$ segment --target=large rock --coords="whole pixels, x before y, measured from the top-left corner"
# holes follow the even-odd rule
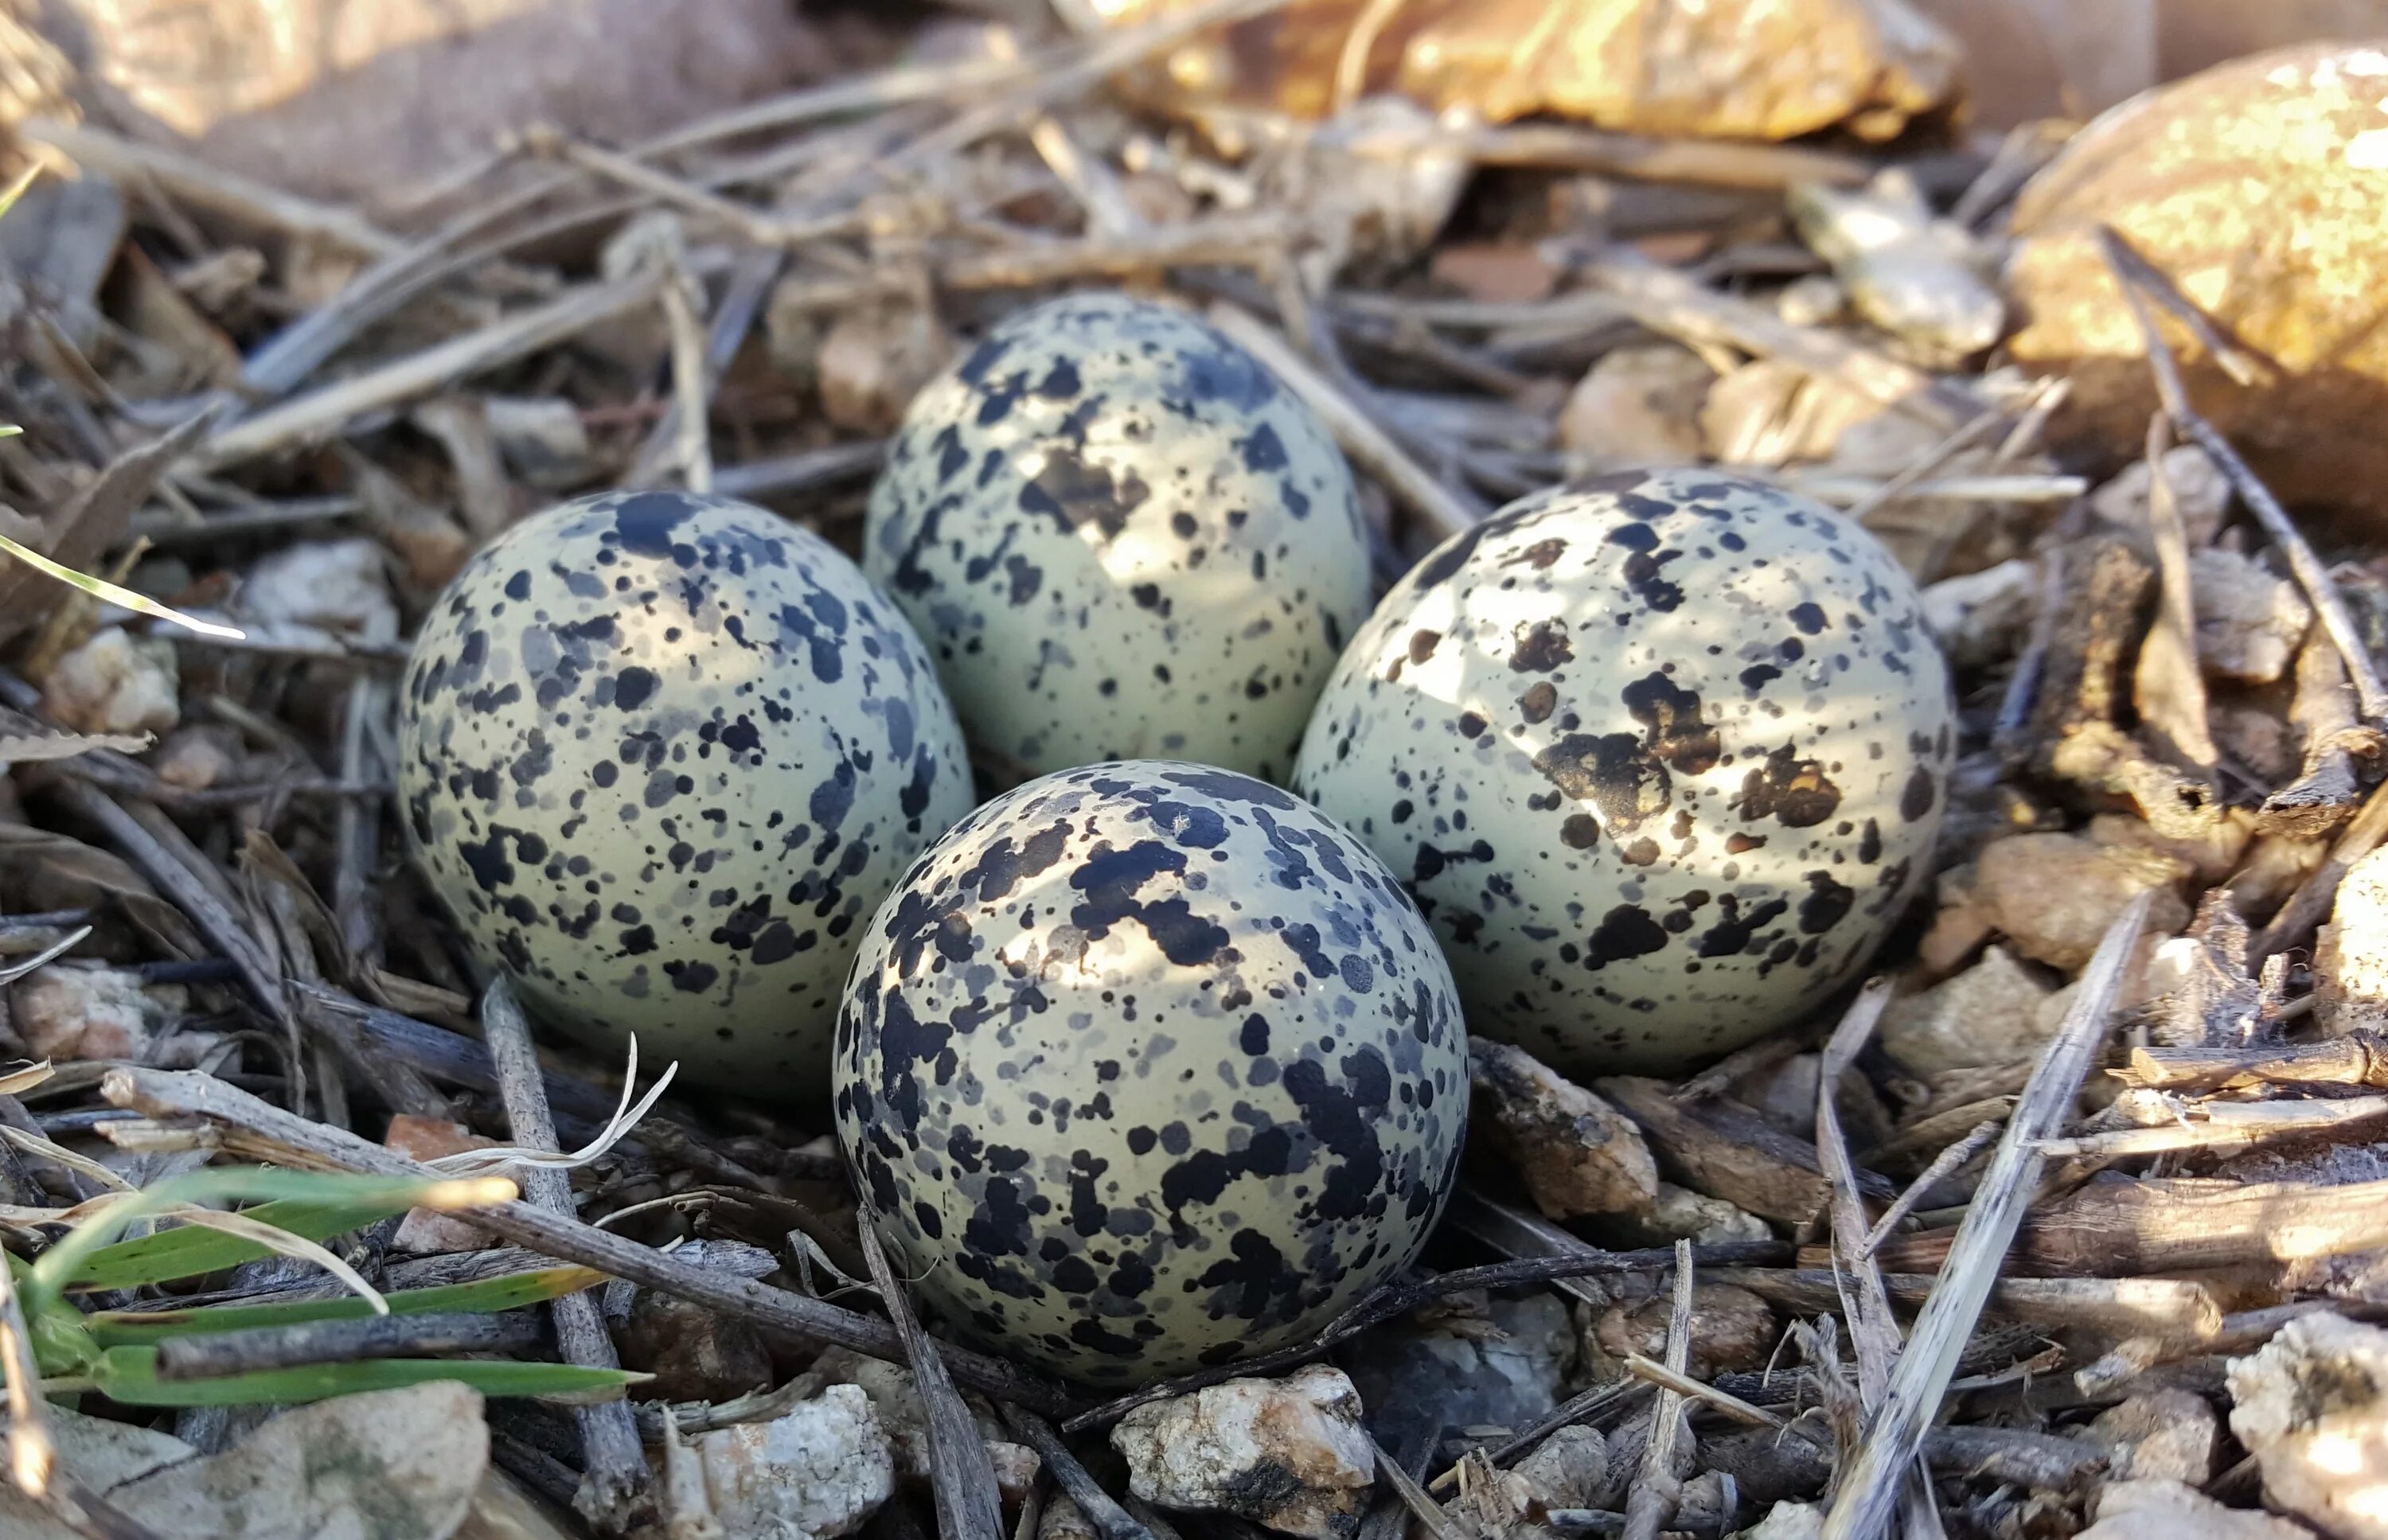
[[[2154,397],[2140,333],[2098,249],[2097,227],[2110,223],[2241,342],[2277,365],[2277,378],[2254,389],[2235,383],[2172,325],[2195,398],[2286,500],[2350,505],[2388,513],[2388,441],[2375,428],[2388,399],[2388,269],[2377,260],[2378,233],[2388,220],[2380,101],[2388,79],[2388,55],[2374,45],[2333,44],[2300,46],[2234,61],[2116,107],[2079,135],[2026,188],[2015,208],[2008,284],[2026,321],[2009,347],[2027,367],[2072,376],[2072,392],[2053,428],[2060,448],[2095,450],[2115,463],[2140,453]]]
[[[2233,1403],[2230,1430],[2257,1458],[2269,1502],[2340,1540],[2388,1540],[2388,1329],[2356,1323],[2335,1314],[2316,1314],[2292,1321],[2265,1347],[2229,1365],[2228,1382]]]
[[[1908,119],[1947,104],[1956,95],[1957,49],[1949,35],[1902,0],[1410,0],[1384,16],[1361,83],[1366,93],[1396,91],[1436,109],[1463,108],[1496,121],[1545,113],[1586,120],[1602,127],[1658,134],[1784,139],[1842,123],[1874,138],[1894,135]],[[1340,55],[1371,0],[1297,0],[1279,11],[1206,34],[1156,57],[1128,82],[1145,99],[1173,106],[1193,95],[1322,118],[1336,102]],[[1132,24],[1189,8],[1198,0],[1116,0],[1094,8],[1111,24]]]

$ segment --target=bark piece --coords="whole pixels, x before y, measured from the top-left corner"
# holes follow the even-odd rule
[[[1656,1202],[1658,1185],[1655,1163],[1637,1126],[1598,1096],[1572,1083],[1518,1048],[1479,1038],[1470,1043],[1471,1074],[1476,1096],[1477,1127],[1496,1155],[1515,1166],[1538,1208],[1548,1218],[1562,1220],[1596,1215],[1645,1213]]]
[[[1638,1077],[1611,1077],[1595,1081],[1596,1089],[1642,1128],[1663,1171],[1681,1184],[1770,1219],[1797,1224],[1815,1215],[1829,1195],[1811,1143],[1786,1134],[1743,1105],[1720,1096],[1687,1105],[1677,1104],[1664,1082]],[[1876,1180],[1882,1195],[1889,1195],[1888,1183]]]

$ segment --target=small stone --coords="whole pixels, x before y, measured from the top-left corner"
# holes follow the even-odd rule
[[[1355,1535],[1375,1479],[1374,1448],[1363,1427],[1360,1395],[1341,1370],[1314,1364],[1277,1380],[1238,1379],[1135,1408],[1114,1428],[1110,1440],[1129,1464],[1130,1490],[1138,1497],[1164,1508],[1230,1512],[1303,1540],[1349,1540]]]
[[[2191,551],[2191,573],[2194,602],[2196,651],[2203,671],[2209,675],[2255,685],[2276,682],[2287,673],[2314,616],[2296,584],[2276,576],[2244,553],[2204,547]]]
[[[2158,1478],[2111,1481],[2099,1489],[2095,1523],[2081,1532],[2078,1540],[2313,1540],[2308,1530],[2266,1513],[2228,1508],[2180,1482]]]
[[[243,759],[237,730],[221,724],[203,724],[178,727],[155,750],[149,763],[161,782],[186,790],[201,790],[226,780]]]
[[[2018,557],[1975,573],[1941,580],[1922,589],[1924,620],[1956,668],[1979,668],[2013,655],[2020,646],[2036,608],[2039,580],[2035,563]]]
[[[1478,1037],[1468,1046],[1478,1128],[1494,1153],[1518,1172],[1537,1207],[1549,1218],[1563,1220],[1592,1215],[1644,1212],[1656,1201],[1658,1177],[1654,1159],[1637,1126],[1593,1092],[1577,1086],[1518,1048]]]
[[[1938,362],[1953,363],[1988,348],[2003,330],[2006,310],[2001,295],[1976,270],[1972,239],[1961,225],[1937,219],[1911,177],[1897,170],[1883,173],[1864,189],[1840,189],[1811,183],[1790,187],[1785,201],[1801,238],[1830,264],[1857,313]]]
[[[1578,1424],[1558,1429],[1512,1468],[1515,1474],[1523,1479],[1545,1508],[1592,1507],[1606,1483],[1608,1458],[1605,1438],[1596,1429]]]
[[[158,1032],[182,1013],[183,991],[177,989],[153,996],[134,973],[102,966],[55,962],[17,981],[6,1001],[12,1027],[38,1058],[144,1060]]]
[[[2317,1314],[2292,1320],[2261,1350],[2230,1362],[2226,1378],[2232,1402],[2229,1429],[2257,1459],[2269,1502],[2340,1540],[2388,1540],[2388,1329],[2354,1322],[2335,1314]]]
[[[1703,360],[1678,346],[1626,346],[1604,354],[1576,384],[1560,413],[1556,430],[1563,448],[1592,457],[1605,468],[1655,467],[1696,464],[1702,457],[1701,408],[1717,375]]]
[[[2209,547],[2226,516],[2232,494],[2229,481],[2204,450],[2193,445],[2179,445],[2166,451],[2162,463],[2191,552]],[[2146,461],[2135,461],[2090,495],[2090,509],[2099,518],[2125,532],[2144,532],[2148,527],[2148,507],[2152,479]]]
[[[2153,851],[2189,865],[2197,886],[2217,885],[2239,871],[2255,832],[2255,817],[2243,809],[2231,809],[2194,837],[2162,834],[2139,816],[2124,814],[2100,814],[2092,817],[2085,832],[2099,844]]]
[[[1831,461],[1854,425],[1883,416],[1888,410],[1869,398],[1782,360],[1764,359],[1753,360],[1715,380],[1701,402],[1699,419],[1702,440],[1710,458],[1728,464],[1778,465],[1797,461]]]
[[[1778,1327],[1772,1306],[1757,1294],[1731,1284],[1698,1284],[1695,1289],[1687,1372],[1705,1381],[1722,1371],[1753,1369],[1764,1363],[1774,1348]],[[1615,1305],[1601,1316],[1593,1330],[1593,1343],[1610,1358],[1621,1360],[1630,1353],[1658,1360],[1665,1358],[1672,1300],[1659,1294],[1636,1305]]]
[[[2148,934],[2173,935],[2187,923],[2191,912],[2176,889],[2191,872],[2187,863],[2153,851],[2098,844],[2077,835],[2038,832],[2003,838],[1985,846],[1975,862],[1973,900],[2019,955],[2073,973],[2086,966],[2115,916],[2140,891],[2154,890],[2158,895],[2146,925]]]
[[[1740,1540],[1818,1540],[1823,1529],[1823,1510],[1819,1504],[1784,1500],[1777,1502],[1759,1523],[1741,1533]]]
[[[1471,177],[1473,166],[1465,157],[1432,143],[1443,133],[1435,114],[1404,95],[1374,93],[1351,103],[1311,133],[1300,167],[1302,193],[1318,229],[1332,232],[1345,265],[1365,269],[1401,262],[1428,248],[1451,216]],[[1385,144],[1403,144],[1403,154],[1381,153]],[[1465,114],[1453,114],[1449,126],[1465,126]]]
[[[1100,1534],[1071,1497],[1058,1491],[1049,1495],[1040,1516],[1036,1533],[1036,1540],[1101,1540]]]
[[[400,615],[390,588],[383,547],[372,539],[361,538],[304,542],[287,547],[257,562],[245,578],[238,600],[241,612],[271,626],[281,624],[298,625],[369,641],[394,641],[400,632]]]
[[[1930,989],[1895,1000],[1885,1011],[1880,1029],[1884,1051],[1909,1071],[1927,1080],[1951,1070],[2033,1060],[2043,1041],[2035,1013],[2054,989],[2001,946],[1992,944],[1974,966]]]
[[[631,1392],[641,1398],[674,1402],[726,1400],[765,1388],[772,1382],[773,1367],[768,1348],[756,1327],[707,1307],[650,1290],[634,1289],[620,1319],[608,1321],[623,1367],[653,1374],[655,1378]],[[756,1280],[776,1269],[777,1260],[761,1248],[730,1241],[696,1239],[675,1249],[676,1259],[711,1271]]]
[[[1546,298],[1555,289],[1557,274],[1549,261],[1532,245],[1461,243],[1441,246],[1430,259],[1429,275],[1472,299],[1490,302],[1529,303]]]
[[[820,342],[818,365],[822,413],[832,423],[856,433],[883,435],[896,429],[915,395],[947,360],[954,348],[951,337],[924,306],[902,305],[867,309],[842,316],[832,322]]]
[[[773,1421],[735,1425],[700,1434],[692,1444],[714,1516],[726,1534],[769,1540],[830,1540],[854,1533],[894,1494],[895,1469],[889,1441],[861,1387],[833,1384]]]
[[[2388,847],[2367,853],[2349,867],[2336,892],[2331,922],[2320,928],[2312,963],[2316,982],[2316,1021],[2328,1035],[2342,1036],[2356,1029],[2388,1029]]]
[[[1042,1458],[1032,1448],[1007,1440],[988,1438],[984,1441],[1002,1504],[1009,1509],[1015,1509],[1026,1500],[1042,1472]]]
[[[1775,297],[1775,309],[1782,320],[1796,326],[1826,326],[1843,318],[1848,308],[1848,297],[1835,279],[1823,272],[1802,275],[1785,286]]]
[[[583,485],[595,473],[596,466],[585,423],[575,403],[565,398],[490,397],[484,401],[488,426],[507,473],[524,484],[552,491],[565,491]]]
[[[2077,1435],[2108,1451],[2108,1472],[2113,1479],[2163,1478],[2200,1487],[2210,1479],[2220,1429],[2218,1420],[2205,1398],[2182,1389],[2161,1389],[2129,1397],[2106,1410]]]
[[[1729,1203],[1660,1180],[1653,1207],[1640,1215],[1607,1218],[1596,1227],[1600,1240],[1623,1247],[1665,1246],[1680,1239],[1705,1244],[1773,1239],[1773,1232],[1766,1220]]]
[[[57,660],[43,681],[43,709],[49,717],[65,727],[83,733],[164,733],[179,724],[179,666],[173,644],[160,637],[134,637],[120,626],[107,626]]]
[[[469,1150],[494,1147],[499,1142],[475,1134],[464,1124],[411,1114],[398,1114],[392,1117],[385,1133],[384,1146],[413,1161],[427,1161]],[[451,1214],[418,1207],[410,1209],[390,1241],[394,1250],[418,1254],[439,1254],[484,1249],[492,1243],[489,1235]]]
[[[1371,1423],[1380,1441],[1397,1445],[1416,1435],[1438,1436],[1446,1426],[1498,1426],[1520,1429],[1558,1404],[1562,1386],[1579,1358],[1576,1334],[1566,1306],[1553,1294],[1539,1292],[1517,1297],[1480,1298],[1471,1306],[1468,1295],[1450,1296],[1429,1319],[1415,1318],[1368,1334],[1345,1363],[1365,1403],[1375,1407]],[[1423,1383],[1436,1386],[1435,1395],[1423,1399],[1414,1393]]]
[[[2278,713],[2255,706],[2237,703],[2210,704],[2208,715],[2211,735],[2223,755],[2245,766],[2260,783],[2277,786],[2294,780],[2303,767],[2296,737]]]

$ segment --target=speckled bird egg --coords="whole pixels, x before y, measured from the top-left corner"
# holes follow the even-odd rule
[[[847,986],[835,1052],[838,1130],[866,1210],[939,1313],[988,1344],[1080,1380],[1116,1386],[1238,1358],[1305,1338],[1410,1263],[1437,1218],[1454,1175],[1468,1097],[1459,1001],[1434,936],[1397,881],[1363,844],[1295,797],[1242,774],[1183,763],[1149,761],[1080,767],[1030,782],[975,812],[923,857],[873,919]]]
[[[974,743],[1027,775],[1113,758],[1181,757],[1282,780],[1321,686],[1369,605],[1369,554],[1349,468],[1316,418],[1262,365],[1206,323],[1168,306],[1099,292],[1067,297],[1016,313],[915,398],[870,501],[864,565],[903,607],[928,644]]]
[[[1578,1074],[1679,1069],[1802,1016],[1859,970],[1927,873],[1953,747],[1953,704],[1946,664],[1923,624],[1916,588],[1872,536],[1810,500],[1728,474],[1680,470],[1617,474],[1526,498],[1440,547],[1390,591],[1342,659],[1305,738],[1295,786],[1366,840],[1408,884],[1445,942],[1474,1029],[1516,1042]]]
[[[815,535],[754,507],[674,491],[585,497],[523,522],[476,555],[431,610],[414,644],[402,686],[400,785],[413,857],[479,953],[513,977],[528,1004],[562,1026],[610,1046],[635,1030],[652,1062],[670,1056],[697,1082],[786,1100],[820,1099],[839,990],[862,928],[906,865],[972,805],[971,778],[959,730],[917,636],[849,561]]]

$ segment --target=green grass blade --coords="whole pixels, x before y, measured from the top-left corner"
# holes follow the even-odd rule
[[[83,1319],[101,1347],[151,1345],[175,1336],[364,1318],[373,1313],[363,1299],[346,1295],[250,1306],[226,1305],[177,1310],[95,1312]],[[540,1303],[603,1282],[605,1275],[577,1266],[515,1272],[464,1283],[393,1292],[384,1295],[393,1316],[426,1313],[492,1313]]]
[[[472,1359],[385,1359],[327,1364],[186,1381],[163,1381],[157,1376],[155,1347],[128,1346],[111,1349],[102,1357],[92,1376],[96,1390],[123,1405],[152,1407],[220,1406],[300,1403],[362,1392],[396,1388],[441,1380],[460,1381],[490,1395],[527,1396],[581,1395],[639,1382],[648,1377],[629,1371],[582,1368],[569,1365]]]
[[[268,1247],[238,1236],[194,1226],[182,1226],[106,1246],[88,1256],[63,1282],[75,1288],[121,1289],[206,1274],[273,1255]],[[319,1241],[361,1228],[406,1208],[385,1201],[342,1205],[292,1201],[270,1203],[242,1211],[249,1218],[310,1240]]]
[[[42,573],[101,600],[183,627],[199,635],[235,640],[245,639],[246,633],[236,628],[203,621],[122,587],[68,567],[5,536],[0,536],[0,550]]]
[[[80,1223],[35,1264],[32,1281],[37,1289],[130,1287],[202,1274],[273,1254],[255,1242],[204,1228],[184,1227],[110,1244],[109,1239],[132,1220],[183,1204],[268,1199],[247,1216],[315,1242],[402,1212],[419,1200],[428,1184],[411,1180],[251,1168],[204,1170],[162,1182]]]

